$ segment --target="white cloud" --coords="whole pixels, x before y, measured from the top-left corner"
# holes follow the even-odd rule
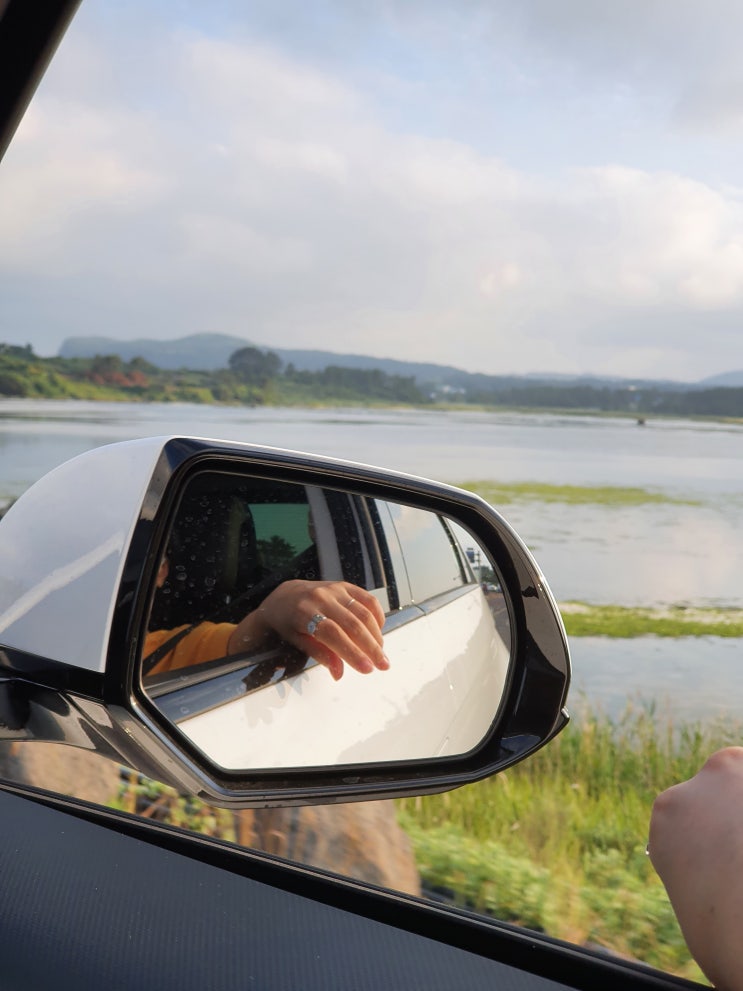
[[[276,49],[248,42],[239,43],[194,35],[178,35],[175,39],[181,71],[180,83],[196,103],[204,102],[210,110],[234,115],[264,116],[265,123],[280,126],[290,120],[297,122],[306,114],[353,111],[355,102],[354,92],[341,82],[308,64],[291,59]]]
[[[743,206],[740,190],[690,178],[677,171],[609,164],[562,169],[556,174],[517,166],[471,142],[440,137],[383,117],[372,93],[336,74],[257,41],[220,41],[191,33],[174,33],[151,45],[167,69],[157,101],[145,90],[136,103],[111,91],[115,71],[103,60],[87,60],[106,80],[104,102],[88,81],[84,94],[70,72],[63,95],[43,95],[23,125],[0,182],[0,277],[12,291],[11,274],[21,271],[49,298],[49,262],[56,257],[54,276],[82,308],[95,308],[98,333],[163,334],[173,337],[209,328],[283,346],[317,347],[437,360],[486,371],[534,370],[581,371],[641,368],[656,375],[672,352],[677,374],[694,375],[695,359],[669,348],[680,327],[691,333],[714,314],[724,349],[743,300]],[[548,17],[536,28],[534,18],[543,8],[532,0],[527,28],[554,44],[581,15],[587,18],[580,48],[601,25],[583,4],[570,5],[565,26]],[[29,306],[26,319],[37,328],[47,320]],[[632,21],[621,11],[612,16],[628,32]]]
[[[348,164],[345,156],[336,149],[319,143],[307,142],[295,142],[265,137],[257,140],[255,149],[257,161],[273,169],[292,169],[305,172],[334,181],[344,181],[347,175]]]
[[[306,243],[297,238],[274,236],[255,230],[245,223],[228,217],[207,214],[185,213],[179,218],[183,235],[181,249],[184,259],[190,259],[196,267],[209,269],[213,266],[223,273],[228,269],[232,278],[260,278],[275,272],[286,277],[297,271],[307,270],[311,261],[310,252]]]
[[[583,173],[593,190],[585,202],[604,222],[602,232],[587,244],[584,270],[591,290],[606,301],[625,304],[686,305],[702,309],[726,307],[743,302],[743,267],[740,263],[743,244],[743,200],[731,190],[723,192],[677,175],[644,173],[638,170],[607,168]]]
[[[508,262],[488,271],[480,280],[480,289],[484,296],[492,297],[517,287],[523,283],[524,277],[522,270],[518,264]]]
[[[681,89],[673,109],[673,121],[679,128],[692,131],[715,133],[739,136],[743,134],[743,78],[737,65],[707,75],[693,81]]]
[[[167,183],[166,177],[149,163],[141,151],[150,147],[153,137],[147,122],[133,114],[101,108],[74,100],[61,102],[51,99],[33,105],[19,127],[0,182],[0,214],[3,218],[0,240],[0,262],[6,267],[39,270],[52,259],[68,270],[76,267],[77,246],[74,241],[64,248],[79,219],[92,217],[96,212],[119,216],[140,211],[160,196]]]

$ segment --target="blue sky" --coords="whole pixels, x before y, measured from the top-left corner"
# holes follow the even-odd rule
[[[743,314],[743,90],[741,5],[727,0],[633,0],[612,6],[587,0],[388,2],[128,3],[85,0],[0,170],[0,337],[51,355],[68,335],[177,337],[206,330],[234,334],[258,343],[437,361],[494,373],[529,372],[590,373],[694,379],[743,366],[740,332]]]

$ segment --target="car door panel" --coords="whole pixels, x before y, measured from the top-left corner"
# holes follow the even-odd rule
[[[282,862],[116,813],[28,791],[0,788],[0,819],[4,824],[0,856],[0,954],[2,987],[14,990],[125,988],[191,989],[254,988],[269,991],[347,991],[411,990],[556,991],[562,987],[616,989],[676,989],[700,987],[640,966],[601,958],[536,934]]]
[[[417,619],[397,627],[385,636],[385,648],[390,660],[390,670],[372,677],[347,669],[340,682],[334,682],[323,666],[311,663],[299,674],[270,684],[179,722],[179,729],[225,767],[261,766],[295,766],[299,753],[307,765],[343,764],[364,760],[410,760],[436,755],[465,753],[481,741],[493,721],[494,699],[501,698],[508,666],[508,652],[497,636],[477,585],[431,615],[420,612]],[[469,702],[460,712],[463,695]]]

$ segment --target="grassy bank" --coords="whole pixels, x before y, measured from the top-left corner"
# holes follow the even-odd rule
[[[651,806],[659,791],[694,774],[713,750],[740,741],[742,726],[714,722],[675,726],[651,706],[631,704],[619,720],[574,704],[575,718],[565,731],[535,756],[494,778],[441,795],[398,800],[398,820],[411,839],[424,886],[463,906],[582,945],[595,945],[688,978],[703,979],[689,956],[665,892],[645,852]],[[239,836],[235,818],[133,773],[123,784],[116,806],[235,843]]]
[[[620,638],[632,638],[650,635],[663,637],[714,636],[733,638],[743,638],[743,609],[696,608],[676,606],[665,609],[655,608],[627,607],[616,605],[597,605],[578,602],[560,603],[560,609],[568,636],[578,637],[589,636],[600,636]]]
[[[499,483],[488,481],[465,481],[459,486],[479,495],[496,508],[503,505],[520,501],[530,501],[544,503],[560,503],[572,505],[602,505],[615,507],[654,504],[699,505],[698,501],[672,497],[662,493],[638,487],[594,486],[555,485],[544,483],[530,482]]]
[[[631,706],[616,722],[596,711],[580,714],[560,736],[536,756],[498,776],[445,795],[399,801],[399,819],[411,838],[425,886],[446,891],[459,903],[580,944],[595,943],[678,974],[702,979],[689,956],[663,889],[644,851],[652,802],[660,790],[695,773],[712,750],[740,740],[740,728],[713,723],[675,727],[650,707]]]

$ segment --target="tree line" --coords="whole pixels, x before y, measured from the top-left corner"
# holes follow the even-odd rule
[[[362,369],[330,365],[319,371],[300,370],[290,363],[285,365],[275,352],[249,346],[234,351],[225,368],[210,371],[161,369],[139,356],[127,362],[116,355],[99,355],[89,358],[38,357],[31,347],[0,343],[0,398],[62,398],[267,405],[360,404],[401,404],[419,406],[454,402],[466,406],[618,413],[644,418],[655,415],[743,418],[743,387],[722,387],[702,389],[641,386],[541,382],[529,379],[517,384],[512,377],[503,383],[483,384],[483,376],[475,376],[475,388],[444,391],[440,387],[420,385],[413,376],[393,375],[378,369]]]
[[[586,384],[569,384],[531,383],[499,390],[479,390],[469,395],[469,401],[482,405],[512,408],[545,409],[628,414],[643,418],[650,416],[706,416],[728,418],[743,418],[743,387],[691,388],[624,387],[595,386]]]
[[[98,355],[88,358],[39,357],[29,345],[23,346],[0,343],[0,398],[62,398],[193,402],[264,405],[335,402],[424,404],[427,400],[411,376],[392,375],[377,369],[357,369],[333,366],[314,372],[299,370],[290,364],[285,367],[276,353],[252,347],[241,348],[231,355],[227,367],[215,370],[180,369],[176,371],[161,369],[140,357],[126,361],[116,355]]]

